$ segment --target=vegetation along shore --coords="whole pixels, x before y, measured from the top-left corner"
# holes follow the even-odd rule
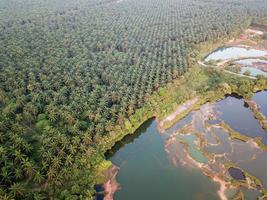
[[[252,78],[251,74],[240,76],[235,72],[229,73],[227,68],[234,59],[226,62],[218,67],[220,60],[208,62],[202,60],[214,50],[225,45],[245,45],[262,51],[266,46],[267,5],[264,0],[207,1],[203,0],[125,0],[121,1],[105,0],[46,0],[16,0],[12,1],[4,0],[0,2],[0,160],[0,200],[23,199],[70,199],[96,199],[95,184],[104,184],[105,198],[110,200],[119,186],[114,176],[120,170],[105,159],[105,152],[125,136],[132,133],[146,121],[151,118],[156,118],[159,122],[159,129],[164,130],[169,128],[178,120],[186,116],[190,111],[199,109],[204,103],[222,99],[228,94],[235,94],[244,97],[256,118],[260,120],[262,127],[266,127],[266,120],[251,100],[253,93],[267,89],[267,78],[259,75]],[[246,35],[240,41],[240,34]],[[261,69],[265,68],[261,61]]]

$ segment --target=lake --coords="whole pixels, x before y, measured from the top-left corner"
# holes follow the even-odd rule
[[[236,192],[241,191],[248,197],[256,197],[260,195],[259,187],[252,189],[253,185],[242,186],[238,188],[232,187],[228,188],[227,184],[231,184],[232,179],[240,180],[244,181],[243,173],[239,170],[243,170],[254,176],[258,177],[266,190],[267,186],[267,177],[265,171],[267,164],[267,152],[261,149],[253,142],[253,138],[257,137],[261,137],[263,143],[267,144],[267,135],[253,115],[249,108],[247,108],[242,98],[231,96],[227,96],[226,98],[217,102],[205,104],[197,111],[191,112],[188,116],[177,122],[174,126],[162,133],[158,132],[156,120],[152,119],[146,122],[133,134],[127,136],[119,142],[107,153],[107,157],[114,164],[120,168],[117,177],[117,181],[121,185],[121,189],[115,193],[114,200],[131,200],[142,199],[147,200],[151,199],[156,200],[188,199],[192,200],[205,199],[214,200],[222,198],[223,195],[230,199]],[[250,141],[246,142],[230,138],[228,132],[218,125],[223,121],[233,129],[252,138]],[[266,98],[267,92],[263,91],[255,94],[253,98],[261,107],[265,113],[267,104]],[[227,168],[226,163],[232,163],[232,168]],[[246,184],[254,183],[252,180]],[[211,121],[211,113],[214,118]],[[180,133],[183,128],[183,134]]]
[[[111,152],[108,156],[113,163],[120,168],[119,172],[117,176],[117,180],[120,184],[122,188],[115,195],[114,199],[119,200],[130,200],[143,199],[164,200],[181,199],[206,199],[215,200],[219,198],[216,192],[218,189],[218,185],[212,181],[198,170],[196,169],[188,169],[181,166],[176,166],[171,163],[164,149],[164,141],[161,135],[157,129],[157,124],[155,120],[149,120],[140,127],[134,134],[127,137],[112,148],[113,156]]]

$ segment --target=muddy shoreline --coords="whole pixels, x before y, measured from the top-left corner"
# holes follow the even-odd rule
[[[208,107],[211,105],[201,101],[202,107],[197,107],[197,111],[193,111],[199,102],[199,97],[195,97],[178,106],[175,111],[160,121],[156,118],[158,129],[164,136],[166,126],[172,127],[173,123],[188,115],[190,112],[198,113],[193,122],[182,130],[178,130],[170,135],[165,142],[165,151],[172,163],[176,166],[180,165],[185,167],[186,166],[199,169],[207,176],[215,182],[219,184],[220,188],[217,192],[221,200],[227,200],[226,191],[228,189],[239,189],[241,186],[246,188],[255,189],[255,185],[258,180],[253,178],[246,172],[246,181],[239,181],[235,180],[233,185],[228,170],[230,167],[234,167],[235,165],[227,163],[226,165],[222,164],[216,165],[218,159],[226,157],[226,154],[215,155],[210,153],[204,152],[203,147],[208,144],[204,140],[203,131],[196,131],[198,126],[203,126],[206,130],[210,130],[213,128],[223,129],[229,136],[229,140],[233,140],[237,139],[247,144],[250,144],[252,140],[254,145],[259,149],[264,149],[256,139],[249,139],[248,137],[236,132],[237,134],[230,133],[232,130],[222,126],[220,124],[210,125],[205,122],[216,117],[211,108]],[[177,137],[181,134],[194,134],[198,137],[198,141],[196,144],[197,150],[203,153],[208,158],[212,165],[210,166],[206,163],[200,163],[193,158],[190,154],[188,144],[182,140],[177,140]],[[112,166],[106,173],[107,180],[103,185],[105,193],[104,200],[113,200],[114,193],[121,188],[116,180],[116,176],[119,170],[117,166]],[[253,38],[256,35],[262,35],[257,31],[251,30],[247,30],[245,34],[249,34],[249,36],[228,42],[229,45],[235,45],[240,47],[244,47],[243,41]],[[258,115],[259,109],[255,103],[247,99],[247,103],[254,114],[255,118],[259,119]],[[172,150],[172,146],[176,142],[180,143],[183,147],[180,155],[184,160],[177,158],[177,152]],[[244,46],[247,48],[252,48],[263,49],[262,46],[254,44],[255,46]],[[218,167],[220,170],[220,174],[213,171],[212,167]],[[266,124],[266,119],[261,122],[263,128]],[[258,66],[261,68],[266,69],[266,64]],[[221,145],[220,140],[217,144],[209,144],[212,145],[217,146]],[[203,124],[195,124],[200,121]],[[254,63],[255,65],[260,63]]]

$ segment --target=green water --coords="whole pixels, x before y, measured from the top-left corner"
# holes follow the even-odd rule
[[[124,140],[120,141],[112,150],[108,156],[111,161],[120,168],[117,179],[121,186],[121,190],[115,193],[114,200],[171,200],[175,199],[188,200],[192,200],[207,199],[212,200],[219,199],[216,191],[219,189],[219,186],[203,174],[197,169],[193,169],[180,166],[175,166],[170,162],[164,149],[164,140],[156,128],[157,125],[155,120],[149,120],[138,129],[134,135],[127,136]]]
[[[208,160],[198,148],[197,150],[195,143],[197,139],[197,137],[195,135],[191,134],[188,134],[184,135],[179,135],[177,136],[188,144],[188,150],[191,157],[195,160],[200,163],[207,163],[208,161]]]
[[[257,148],[250,142],[246,143],[238,140],[231,140],[227,132],[220,128],[216,127],[207,128],[203,122],[205,120],[205,109],[193,112],[185,118],[176,123],[172,128],[163,133],[159,133],[157,129],[157,122],[154,120],[149,120],[140,127],[133,135],[129,135],[115,145],[111,151],[107,153],[107,158],[120,168],[117,177],[117,181],[121,185],[121,189],[115,193],[114,200],[171,200],[175,199],[188,200],[212,200],[219,199],[217,193],[219,186],[209,178],[202,174],[201,170],[194,167],[188,158],[185,146],[181,141],[187,144],[187,149],[190,156],[198,162],[209,166],[210,173],[214,174],[222,172],[227,181],[231,178],[229,174],[222,171],[221,167],[224,163],[229,162],[233,163],[240,168],[259,178],[265,188],[267,187],[266,166],[267,161],[266,152]],[[265,144],[267,140],[266,133],[262,129],[258,121],[254,118],[250,109],[244,106],[243,98],[229,97],[213,104],[213,112],[217,113],[217,117],[212,123],[224,121],[234,129],[252,138],[262,136],[262,140]],[[249,190],[245,188],[238,188],[234,190],[227,189],[226,194],[229,199],[239,190],[243,191],[247,199],[255,199],[260,195],[258,191]],[[186,134],[171,135],[192,121],[195,130],[191,131]],[[265,92],[257,93],[257,102],[262,102],[261,108],[264,112],[265,98]],[[203,151],[222,156],[212,160],[215,162],[208,162]],[[207,141],[206,145],[200,150],[199,140],[201,138]]]

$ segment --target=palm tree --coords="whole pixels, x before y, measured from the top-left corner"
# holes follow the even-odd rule
[[[23,173],[21,169],[19,168],[15,168],[15,173],[14,171],[15,175],[16,180],[17,179],[21,179],[23,177]]]
[[[27,156],[26,158],[22,158],[22,165],[23,169],[28,176],[31,177],[35,174],[36,170],[34,164],[33,165],[32,160],[31,162]]]
[[[33,180],[38,183],[40,183],[38,184],[42,183],[45,179],[44,175],[39,172],[41,171],[37,171],[34,175],[34,176]]]
[[[14,183],[10,186],[9,191],[11,192],[9,193],[16,197],[23,196],[24,193],[26,192],[25,185],[21,183]]]
[[[3,200],[15,200],[14,197],[10,196],[12,195],[4,194],[0,194],[0,199]]]
[[[52,181],[51,180],[56,176],[56,171],[53,167],[49,167],[49,169],[47,173],[48,180]]]
[[[11,171],[6,164],[3,168],[2,166],[1,172],[1,176],[3,177],[1,181],[8,183],[12,182],[11,181],[12,175]]]
[[[52,163],[52,167],[55,169],[59,169],[62,163],[61,159],[60,158],[56,156],[56,157],[53,158]]]
[[[21,150],[15,150],[13,154],[14,154],[15,160],[16,161],[22,161],[22,159],[26,156],[19,151]]]
[[[43,194],[36,192],[34,192],[33,194],[33,198],[32,196],[33,200],[44,200],[48,198]]]
[[[73,160],[72,154],[71,156],[70,154],[66,156],[65,164],[68,166],[72,164]]]

